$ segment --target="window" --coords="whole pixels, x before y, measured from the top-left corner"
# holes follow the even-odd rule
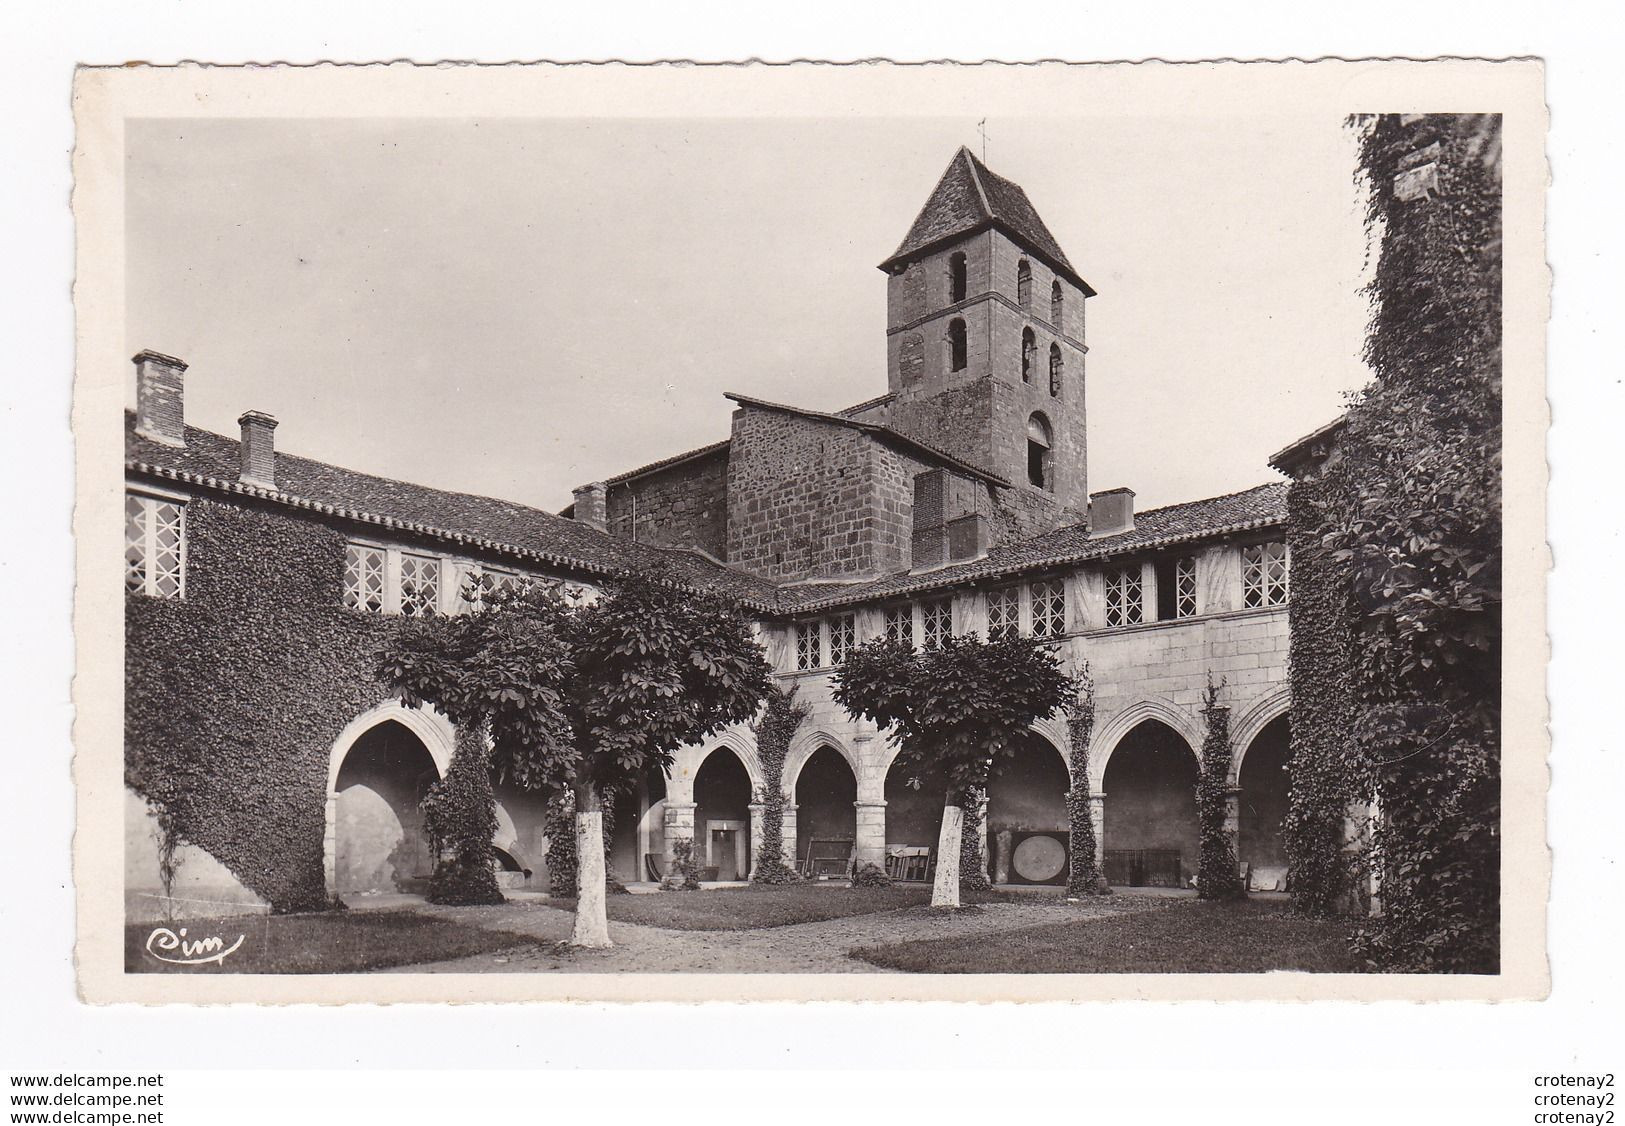
[[[1063,303],[1063,290],[1060,282],[1057,280],[1052,283],[1050,302],[1050,317],[1051,323],[1059,333],[1062,329]]]
[[[967,333],[965,321],[956,317],[950,322],[948,331],[950,370],[955,371],[963,370],[967,365]]]
[[[884,632],[887,640],[912,646],[914,642],[913,629],[913,612],[912,605],[886,607],[883,611]]]
[[[949,271],[950,301],[956,303],[965,300],[967,295],[967,276],[966,257],[964,253],[954,253],[949,260]]]
[[[1042,413],[1033,413],[1028,422],[1028,477],[1031,485],[1044,490],[1052,490],[1053,484],[1051,477],[1051,450],[1052,440],[1050,427]]]
[[[1137,566],[1108,572],[1106,576],[1106,626],[1115,627],[1137,624],[1143,620],[1142,596],[1143,590],[1141,570]]]
[[[1193,617],[1197,612],[1196,589],[1196,564],[1194,558],[1182,558],[1175,563],[1175,616],[1181,618]]]
[[[181,598],[184,593],[184,556],[185,552],[184,507],[181,503],[129,492],[126,501],[126,587],[129,592],[163,598]]]
[[[952,632],[951,617],[951,602],[947,598],[922,604],[923,635],[924,645],[927,649],[939,647]]]
[[[1024,383],[1031,383],[1036,359],[1036,343],[1034,335],[1030,328],[1024,328],[1022,333],[1021,354],[1021,374]]]
[[[1023,309],[1029,308],[1031,303],[1031,294],[1032,274],[1029,262],[1024,258],[1019,261],[1017,268],[1017,299],[1019,306]]]
[[[1063,366],[1062,352],[1057,344],[1052,343],[1049,352],[1049,392],[1052,397],[1057,397],[1060,392],[1062,382]]]
[[[1286,602],[1288,590],[1288,568],[1286,546],[1282,543],[1267,543],[1244,548],[1242,553],[1243,573],[1243,605],[1249,608],[1279,605]]]
[[[833,617],[830,622],[830,665],[842,665],[855,644],[855,616],[850,614]]]
[[[819,637],[820,627],[818,621],[798,623],[794,628],[795,636],[796,668],[800,670],[809,670],[817,667],[819,663]]]
[[[1059,637],[1065,630],[1065,599],[1063,583],[1059,579],[1036,582],[1032,585],[1032,632],[1034,637],[1045,638]]]
[[[512,590],[518,587],[519,577],[516,573],[495,568],[476,565],[468,566],[460,592],[462,605],[471,612],[483,609],[486,603],[486,596],[498,590]]]
[[[438,609],[440,559],[433,557],[402,553],[400,564],[400,613],[408,617],[432,616]]]
[[[988,635],[990,639],[1006,634],[1015,635],[1020,629],[1019,614],[1020,607],[1019,590],[1016,586],[989,592],[987,596],[988,626]]]
[[[1196,612],[1195,573],[1195,560],[1190,558],[1160,560],[1155,564],[1157,615],[1157,620],[1169,620],[1192,617]]]
[[[385,549],[349,543],[346,549],[345,582],[344,595],[345,603],[352,608],[381,614],[385,608],[386,574],[386,554]]]

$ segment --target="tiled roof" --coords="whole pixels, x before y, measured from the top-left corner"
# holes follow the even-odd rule
[[[732,392],[724,392],[727,398],[746,406],[796,415],[871,434],[893,442],[925,457],[1000,486],[1008,487],[1011,483],[1003,477],[885,425],[848,417],[844,414],[831,414],[762,400]]]
[[[623,482],[683,463],[719,453],[727,450],[730,444],[728,438],[718,442],[667,457],[605,479],[605,484],[611,485]]]
[[[126,469],[135,475],[252,497],[325,516],[427,537],[570,572],[603,577],[630,568],[668,564],[682,581],[730,595],[752,609],[771,614],[795,614],[1038,571],[1281,525],[1285,517],[1286,483],[1274,483],[1241,492],[1138,513],[1133,531],[1091,539],[1084,524],[1070,525],[1024,541],[998,546],[981,559],[919,573],[901,573],[860,583],[781,586],[734,570],[698,553],[652,546],[612,537],[570,519],[500,499],[451,492],[374,476],[279,452],[276,464],[277,491],[239,483],[238,441],[188,426],[186,448],[167,447],[134,434],[134,415],[126,411]],[[885,430],[834,416],[821,416],[860,429]]]
[[[990,171],[968,148],[961,146],[897,250],[881,266],[882,270],[923,253],[951,238],[961,237],[989,225],[997,226],[1080,287],[1091,297],[1096,292],[1080,277],[1020,186]]]
[[[724,592],[757,609],[772,610],[778,602],[774,584],[722,566],[697,553],[659,548],[609,536],[589,526],[541,510],[493,498],[445,491],[375,476],[280,452],[276,456],[276,491],[239,483],[239,441],[187,426],[185,448],[175,448],[147,440],[134,432],[134,415],[126,411],[126,469],[138,474],[256,497],[295,508],[440,539],[567,570],[602,576],[636,567],[669,564],[683,581]]]
[[[1152,551],[1194,541],[1277,526],[1285,521],[1286,483],[1274,482],[1236,493],[1136,513],[1133,530],[1092,539],[1083,523],[1069,525],[1033,538],[992,548],[984,558],[920,573],[903,572],[872,581],[833,589],[829,586],[785,589],[785,612],[798,612],[901,596],[934,589],[1033,572],[1127,554]]]

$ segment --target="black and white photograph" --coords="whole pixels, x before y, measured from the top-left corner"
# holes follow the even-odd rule
[[[553,69],[499,106],[457,73],[83,72],[79,90],[81,214],[119,248],[83,292],[79,381],[81,641],[121,704],[79,731],[81,784],[97,769],[98,833],[79,839],[82,982],[91,999],[220,1000],[322,999],[932,997],[1039,1000],[1169,990],[1181,997],[1536,997],[1544,994],[1543,665],[1508,666],[1511,639],[1543,641],[1540,429],[1541,367],[1504,338],[1542,323],[1523,282],[1541,259],[1539,64],[1466,65],[1399,99],[1325,64],[1121,72],[1108,68]],[[1427,64],[1388,64],[1401,84],[1434,77]]]

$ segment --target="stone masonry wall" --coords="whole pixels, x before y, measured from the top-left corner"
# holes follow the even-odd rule
[[[728,506],[728,450],[724,448],[698,459],[611,485],[608,491],[608,530],[612,535],[666,547],[695,548],[726,561]]]
[[[728,472],[727,559],[731,565],[771,579],[830,578],[877,574],[908,567],[913,478],[906,459],[882,447],[871,436],[841,425],[779,411],[743,407],[735,412]]]

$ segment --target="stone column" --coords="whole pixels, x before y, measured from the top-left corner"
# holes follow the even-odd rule
[[[797,804],[786,801],[783,808],[782,823],[782,833],[783,853],[785,862],[793,868],[798,865],[799,859],[796,853],[797,827]]]
[[[668,781],[667,796],[664,811],[664,847],[666,870],[670,872],[673,864],[673,846],[678,839],[694,840],[695,834],[695,818],[694,783],[692,778],[674,777]],[[696,849],[703,847],[703,842],[695,842]],[[696,856],[697,863],[702,859],[702,854]]]
[[[753,801],[749,806],[749,839],[747,880],[753,872],[762,843],[764,831],[763,824],[765,804]]]
[[[1104,834],[1104,812],[1106,792],[1090,792],[1090,818],[1096,841],[1097,857],[1097,865],[1104,876],[1104,855],[1106,844]]]
[[[885,800],[866,800],[861,796],[855,803],[855,860],[857,865],[874,864],[883,870],[885,866]]]
[[[1224,792],[1225,810],[1223,828],[1233,854],[1236,858],[1238,877],[1241,870],[1241,863],[1239,845],[1240,790],[1239,786],[1228,786]]]
[[[326,893],[329,898],[336,897],[338,893],[336,875],[337,844],[337,816],[338,796],[336,791],[328,791],[325,807],[325,821],[323,845],[324,879]]]

